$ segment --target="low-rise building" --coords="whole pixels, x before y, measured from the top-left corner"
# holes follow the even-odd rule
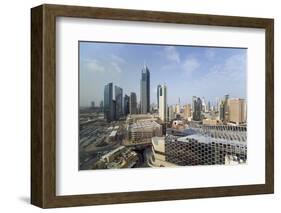
[[[165,148],[165,137],[153,137],[152,140],[152,151],[151,155],[150,164],[152,167],[167,167],[176,166],[176,165],[166,161]]]
[[[216,119],[203,119],[203,125],[216,125],[220,123],[220,121]]]
[[[151,143],[151,138],[159,136],[158,137],[162,136],[162,126],[155,121],[153,120],[138,120],[138,121],[132,124],[129,124],[127,128],[128,135],[128,139],[133,143]]]
[[[239,141],[235,139],[225,138],[217,138],[205,135],[199,134],[194,134],[188,136],[179,138],[172,136],[167,136],[165,142],[165,149],[166,161],[170,162],[174,164],[183,166],[192,165],[208,165],[223,164],[227,164],[229,158],[234,159],[239,163],[245,163],[247,159],[247,143],[244,141]]]
[[[138,159],[137,153],[128,148],[125,147],[125,146],[121,146],[111,151],[103,156],[102,157],[100,161],[101,161],[103,166],[108,169],[113,168],[130,168],[134,166],[137,163]]]

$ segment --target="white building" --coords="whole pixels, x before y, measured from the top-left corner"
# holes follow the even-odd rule
[[[159,116],[161,120],[165,122],[166,120],[167,122],[167,89],[166,85],[163,85],[158,88],[160,90],[158,91],[159,97]]]

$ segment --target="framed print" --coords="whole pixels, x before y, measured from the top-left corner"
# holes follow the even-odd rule
[[[70,6],[45,4],[31,9],[31,153],[31,203],[42,208],[155,201],[274,193],[274,19],[225,16],[179,13],[117,9]]]

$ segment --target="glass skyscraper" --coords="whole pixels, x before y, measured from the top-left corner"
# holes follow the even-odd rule
[[[115,93],[116,109],[116,114],[115,116],[117,120],[122,116],[122,110],[123,106],[122,101],[123,103],[123,89],[117,86],[115,86]]]
[[[108,83],[104,88],[104,116],[107,121],[111,121],[114,120],[115,114],[114,116],[114,111],[113,96],[113,83]]]
[[[130,113],[130,97],[129,96],[125,94],[124,99],[124,114],[127,115]]]
[[[141,109],[140,109],[142,114],[145,114],[149,112],[150,106],[150,73],[148,68],[145,64],[142,70],[140,85],[140,93],[141,99],[140,101],[141,105]]]
[[[193,118],[194,121],[200,121],[201,119],[202,103],[201,99],[199,97],[193,96],[192,101]]]
[[[161,87],[161,85],[158,85],[157,88],[157,108],[159,112],[159,90]]]
[[[137,100],[136,93],[132,92],[131,91],[130,98],[130,114],[137,114]]]

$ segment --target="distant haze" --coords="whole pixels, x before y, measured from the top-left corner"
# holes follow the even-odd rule
[[[153,45],[84,42],[79,42],[80,57],[79,61],[80,91],[80,106],[89,106],[93,100],[97,106],[103,100],[104,86],[110,82],[123,88],[123,96],[132,92],[137,93],[137,101],[140,102],[140,88],[141,70],[145,62],[150,71],[150,90],[151,104],[157,102],[157,85],[166,83],[167,87],[167,99],[168,105],[176,104],[180,98],[182,104],[191,103],[192,96],[204,97],[206,101],[215,102],[217,98],[222,98],[225,94],[229,94],[231,99],[233,97],[246,98],[247,64],[247,49],[183,46]]]

